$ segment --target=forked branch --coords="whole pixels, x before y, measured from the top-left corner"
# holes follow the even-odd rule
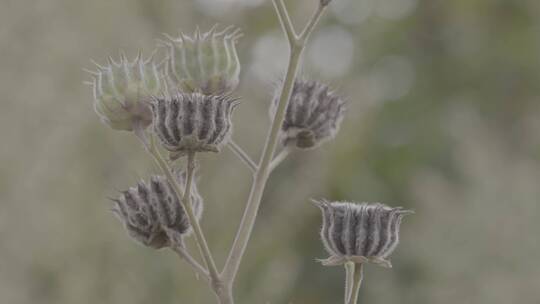
[[[272,162],[279,139],[279,135],[285,116],[288,104],[300,64],[300,59],[306,44],[308,38],[318,22],[324,10],[324,6],[320,5],[308,23],[302,34],[298,36],[295,31],[286,8],[282,0],[273,0],[273,4],[281,24],[283,31],[288,39],[290,54],[286,75],[282,87],[276,111],[272,120],[272,124],[266,139],[265,144],[252,185],[244,213],[233,244],[223,270],[222,275],[223,280],[226,285],[228,290],[232,290],[232,287],[252,232],[259,208],[266,183],[273,167]]]

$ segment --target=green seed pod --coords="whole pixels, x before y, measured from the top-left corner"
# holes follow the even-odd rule
[[[114,199],[113,212],[124,225],[129,235],[141,244],[157,249],[174,245],[180,245],[182,237],[189,235],[191,229],[187,215],[179,200],[176,196],[174,191],[164,176],[152,176],[148,183],[141,181],[136,186],[124,191],[118,199]],[[194,183],[191,190],[191,201],[195,215],[199,220],[202,216],[203,204],[202,199],[198,192]],[[185,178],[185,174],[177,172],[176,176],[182,192],[184,191]]]
[[[167,41],[162,42],[167,49],[166,74],[173,87],[177,88],[183,92],[198,92],[207,95],[219,95],[232,92],[237,86],[239,82],[240,68],[240,64],[235,46],[237,41],[242,35],[239,28],[235,29],[231,26],[226,28],[220,32],[216,32],[215,25],[210,31],[201,34],[198,28],[192,37],[187,36],[182,33],[177,39],[167,35]]]
[[[121,130],[132,131],[137,128],[145,128],[151,124],[152,114],[149,105],[151,97],[159,92],[161,86],[161,82],[157,66],[153,60],[153,56],[146,60],[143,59],[140,53],[131,63],[125,56],[122,52],[119,63],[109,57],[108,64],[104,66],[97,64],[98,71],[89,71],[93,76],[93,80],[91,84],[93,88],[94,102],[95,111],[103,122],[115,130]]]
[[[386,267],[391,267],[391,263],[387,259],[397,246],[399,241],[399,231],[402,218],[406,215],[414,212],[400,208],[392,208],[379,203],[370,204],[366,203],[359,204],[346,202],[313,201],[321,209],[323,217],[323,223],[321,231],[321,237],[325,248],[330,255],[328,259],[322,261],[323,265],[332,266],[341,265],[348,261],[358,263],[371,262]]]

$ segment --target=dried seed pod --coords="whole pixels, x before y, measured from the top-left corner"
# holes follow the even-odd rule
[[[323,222],[321,233],[321,237],[325,248],[330,255],[328,259],[322,261],[323,264],[328,266],[341,265],[348,261],[352,261],[356,263],[372,262],[387,267],[391,267],[391,263],[387,259],[395,249],[399,241],[399,231],[401,222],[404,215],[414,213],[399,207],[395,209],[379,203],[370,204],[366,203],[359,204],[346,202],[313,201],[322,210]]]
[[[129,235],[139,242],[147,246],[157,249],[164,247],[180,244],[182,237],[189,235],[191,229],[187,215],[179,200],[176,196],[172,188],[164,176],[152,176],[148,183],[142,181],[136,186],[124,191],[120,197],[114,200],[113,212],[124,225]],[[202,215],[203,203],[195,185],[193,183],[191,191],[191,200],[195,215],[199,220]],[[185,178],[185,174],[177,173],[177,179],[183,193],[184,192]]]
[[[116,62],[111,58],[106,66],[97,65],[98,71],[87,71],[93,75],[91,84],[93,88],[94,102],[95,111],[103,122],[115,130],[123,130],[132,131],[137,128],[146,128],[151,122],[152,116],[149,104],[151,97],[159,92],[161,85],[158,69],[153,60],[153,56],[145,60],[142,57],[141,52],[131,63],[123,53],[120,55],[120,61]]]
[[[345,104],[343,100],[332,92],[329,87],[319,82],[315,81],[296,80],[293,89],[282,128],[281,138],[283,145],[292,145],[302,149],[307,149],[316,147],[326,140],[333,138],[338,131],[345,112]],[[274,117],[280,97],[276,96],[270,108],[270,117]]]
[[[219,95],[232,92],[237,86],[239,82],[240,68],[240,64],[236,49],[236,42],[242,35],[240,29],[231,26],[226,28],[220,32],[216,32],[216,25],[210,31],[201,34],[198,28],[192,37],[182,34],[177,38],[167,36],[167,41],[163,42],[167,49],[167,63],[166,72],[169,79],[178,89],[184,92],[198,92],[208,95]]]
[[[152,108],[154,120],[154,130],[163,145],[170,153],[170,158],[174,160],[190,152],[219,152],[222,146],[228,142],[232,132],[232,125],[231,118],[233,110],[238,103],[237,100],[227,96],[210,96],[197,93],[178,93],[175,97],[169,98],[156,98],[152,104]]]

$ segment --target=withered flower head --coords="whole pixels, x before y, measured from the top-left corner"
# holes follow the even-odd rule
[[[227,96],[210,96],[197,93],[179,93],[171,98],[157,98],[152,104],[152,108],[154,120],[154,130],[163,145],[170,153],[170,158],[174,160],[190,152],[219,152],[222,146],[227,143],[232,132],[232,125],[231,118],[233,110],[238,103],[237,100]]]
[[[236,49],[236,42],[242,35],[240,29],[230,26],[219,32],[216,31],[216,25],[209,32],[201,33],[198,28],[192,37],[182,34],[176,38],[169,36],[163,43],[167,50],[167,62],[166,72],[170,81],[180,90],[186,92],[198,92],[208,95],[219,95],[232,92],[237,86],[239,82],[240,68],[240,64]]]
[[[386,267],[392,267],[388,258],[398,245],[400,224],[404,215],[414,212],[400,208],[392,208],[379,203],[362,203],[314,201],[317,206],[322,210],[323,222],[321,233],[321,237],[325,248],[330,255],[328,259],[322,261],[323,265],[331,266],[343,264],[348,261],[359,263],[371,262]]]
[[[152,176],[149,182],[140,181],[137,185],[123,192],[119,198],[114,200],[113,212],[124,225],[129,235],[141,244],[157,249],[164,247],[179,245],[183,236],[189,235],[191,229],[187,215],[179,200],[164,176]],[[195,215],[199,220],[202,215],[203,203],[201,198],[194,183],[191,190],[191,200]],[[177,173],[177,179],[183,193],[184,190],[185,174],[181,173]]]
[[[326,85],[316,81],[296,80],[293,89],[282,128],[281,138],[283,145],[292,145],[302,149],[307,149],[316,147],[323,142],[334,137],[338,131],[345,112],[345,102],[333,92]],[[270,108],[270,117],[274,116],[280,98],[276,96]]]
[[[133,61],[129,61],[123,52],[118,63],[109,57],[108,64],[104,66],[97,64],[98,71],[88,71],[93,76],[93,80],[89,83],[93,86],[94,104],[95,110],[102,122],[116,130],[124,130],[131,131],[137,128],[146,128],[151,122],[152,116],[149,104],[152,95],[157,94],[161,87],[161,81],[157,67],[153,60],[152,56],[148,59],[144,60],[140,52]]]

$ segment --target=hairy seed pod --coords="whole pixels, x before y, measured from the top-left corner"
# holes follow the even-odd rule
[[[177,38],[167,36],[167,41],[162,42],[167,49],[167,64],[166,71],[168,78],[176,88],[184,92],[199,92],[206,95],[218,95],[230,93],[236,88],[239,82],[240,68],[240,64],[236,49],[237,40],[242,36],[240,29],[235,29],[231,26],[226,28],[220,32],[216,32],[216,25],[210,31],[201,34],[198,28],[192,37],[182,34]]]
[[[395,209],[379,203],[361,203],[314,201],[317,206],[322,210],[323,222],[321,232],[321,237],[325,248],[330,255],[328,259],[322,261],[324,265],[332,266],[343,264],[348,261],[352,261],[356,263],[371,262],[387,267],[391,267],[391,263],[387,260],[398,244],[400,224],[404,215],[414,212],[397,207]]]
[[[151,124],[152,116],[149,104],[151,97],[159,92],[161,86],[158,69],[151,56],[149,59],[143,60],[140,52],[131,63],[122,52],[119,63],[110,58],[107,66],[95,65],[99,66],[97,71],[87,71],[94,76],[91,84],[93,88],[94,102],[95,111],[103,122],[115,130],[124,130],[131,131],[137,128],[145,128]]]
[[[238,103],[236,99],[231,98],[228,96],[210,96],[197,93],[178,93],[175,97],[169,98],[156,98],[152,104],[152,109],[154,116],[154,129],[165,149],[169,150],[171,160],[174,160],[190,152],[219,152],[222,146],[228,142],[232,132],[232,124],[231,119],[233,110]]]
[[[333,138],[338,131],[345,112],[345,104],[343,100],[332,92],[329,87],[319,82],[315,81],[296,80],[293,89],[282,128],[281,137],[283,145],[292,145],[302,149],[307,149],[316,147],[326,140]],[[280,97],[276,96],[270,108],[270,117],[274,117]]]
[[[149,182],[141,181],[134,187],[122,192],[121,196],[114,200],[113,212],[124,225],[129,235],[141,244],[157,249],[180,244],[182,237],[189,235],[191,229],[187,215],[179,200],[176,196],[172,188],[164,176],[152,176]],[[191,200],[195,215],[198,219],[202,218],[203,202],[196,187],[193,183],[191,191]],[[183,193],[185,182],[185,174],[181,173],[176,173],[177,179]]]

